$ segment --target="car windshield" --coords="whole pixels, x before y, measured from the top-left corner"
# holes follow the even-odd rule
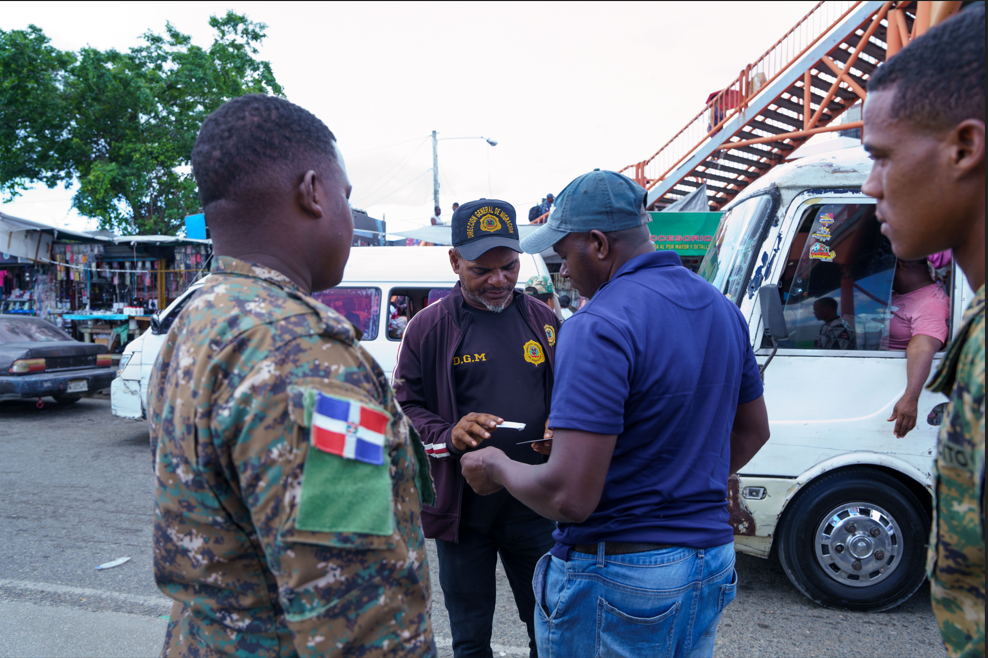
[[[698,273],[732,300],[737,302],[744,286],[754,257],[760,245],[756,241],[772,203],[769,195],[759,195],[745,201],[726,212],[723,216],[713,240],[700,266]]]
[[[0,344],[8,343],[33,342],[69,341],[73,339],[55,326],[43,321],[34,319],[4,318],[0,320]]]

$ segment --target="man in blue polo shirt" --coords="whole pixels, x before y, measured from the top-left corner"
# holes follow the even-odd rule
[[[632,180],[612,172],[596,170],[576,179],[562,191],[544,226],[521,242],[524,250],[535,254],[552,246],[563,261],[562,272],[590,301],[562,327],[557,345],[557,368],[547,435],[554,441],[535,445],[552,456],[546,464],[532,465],[512,461],[494,447],[462,456],[462,474],[479,495],[505,489],[524,505],[559,523],[553,548],[539,563],[534,576],[536,637],[540,654],[552,656],[615,655],[712,656],[716,627],[724,607],[736,596],[733,539],[726,502],[728,476],[749,461],[770,435],[761,384],[746,324],[736,305],[682,265],[676,253],[654,250],[646,226],[645,191]]]

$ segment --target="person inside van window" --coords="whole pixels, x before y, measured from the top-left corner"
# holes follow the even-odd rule
[[[895,421],[894,434],[900,439],[915,427],[919,395],[929,376],[933,359],[936,352],[942,349],[949,335],[948,321],[950,304],[947,296],[931,277],[926,258],[915,260],[899,260],[894,274],[891,299],[892,316],[889,327],[889,350],[907,351],[907,384],[905,393],[896,404],[888,422]]]
[[[356,310],[355,300],[346,296],[340,303],[340,307],[338,311],[355,327],[363,329],[363,322]]]
[[[840,317],[838,310],[839,306],[837,301],[831,297],[822,297],[813,303],[813,313],[815,318],[824,323],[820,328],[815,345],[817,349],[852,350],[856,349],[856,334],[847,321]]]
[[[407,324],[409,315],[408,298],[403,296],[392,295],[389,304],[388,337],[393,340],[399,340],[403,337],[404,330]]]

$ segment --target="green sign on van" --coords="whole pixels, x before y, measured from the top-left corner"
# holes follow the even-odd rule
[[[658,250],[673,250],[682,256],[702,257],[712,241],[723,213],[719,212],[649,212],[651,219],[648,225],[652,240]]]

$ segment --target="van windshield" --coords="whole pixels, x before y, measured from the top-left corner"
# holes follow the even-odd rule
[[[736,206],[724,214],[711,244],[700,266],[698,274],[724,293],[731,301],[737,301],[743,290],[759,245],[757,239],[767,215],[771,211],[772,201],[769,195],[760,195],[749,199]]]

